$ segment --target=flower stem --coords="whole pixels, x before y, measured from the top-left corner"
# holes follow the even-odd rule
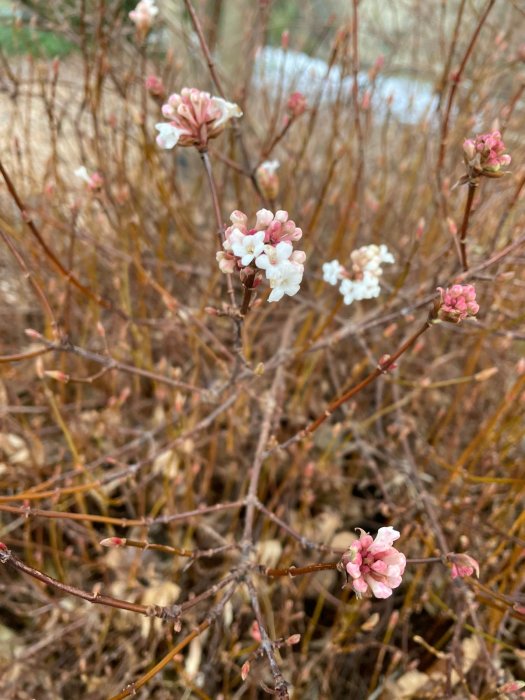
[[[466,238],[470,214],[476,190],[478,186],[478,182],[474,180],[468,182],[468,193],[465,208],[462,224],[461,225],[459,241],[460,249],[461,262],[463,270],[467,272],[468,268],[466,245]]]
[[[206,174],[211,196],[217,227],[217,231],[221,244],[224,242],[225,236],[216,185],[214,178],[210,159],[207,150],[199,150]],[[232,281],[231,274],[227,274],[227,287],[232,307],[236,309],[236,304]]]
[[[338,562],[329,562],[325,563],[312,564],[304,567],[296,567],[294,566],[280,569],[263,567],[261,573],[269,577],[279,577],[288,576],[293,577],[325,570],[336,570]]]
[[[253,290],[253,285],[256,276],[256,272],[252,272],[254,273],[246,280],[244,289],[244,293],[242,302],[240,312],[241,317],[243,317],[248,313],[251,297]]]

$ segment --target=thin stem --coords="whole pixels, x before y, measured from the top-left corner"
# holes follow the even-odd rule
[[[20,212],[22,219],[38,242],[48,259],[57,270],[64,277],[82,294],[93,301],[100,306],[116,313],[124,319],[128,320],[128,315],[123,311],[115,307],[112,303],[90,289],[79,281],[71,271],[67,270],[47,244],[32,219],[30,214],[21,199],[15,187],[1,161],[0,162],[0,171],[5,181],[10,194]]]
[[[279,445],[266,452],[264,458],[276,449],[284,449],[300,441],[317,430],[334,412],[338,408],[356,395],[370,384],[378,377],[386,372],[404,352],[414,345],[418,338],[427,330],[432,326],[432,319],[429,317],[422,327],[406,340],[396,352],[378,365],[372,372],[359,383],[332,401],[321,415],[298,433]]]
[[[257,509],[267,517],[271,521],[294,539],[305,549],[314,549],[318,551],[333,553],[339,553],[341,554],[345,551],[330,546],[314,542],[308,539],[296,531],[280,518],[263,505],[260,501],[257,501],[255,505]]]
[[[217,231],[221,245],[224,243],[225,237],[225,232],[221,214],[219,200],[211,163],[208,152],[205,150],[199,152],[204,166],[212,200],[213,208],[217,226]],[[227,280],[227,287],[232,307],[236,309],[236,303],[232,280],[232,276],[229,272],[226,276]]]
[[[176,388],[198,393],[206,393],[206,389],[175,380],[165,376],[121,362],[110,357],[86,350],[69,342],[61,343],[53,343],[40,335],[39,341],[43,343],[46,347],[37,353],[42,354],[46,351],[54,351],[64,353],[70,353],[103,366],[107,371],[111,370],[115,370],[134,375],[140,376]],[[91,384],[92,378],[85,378],[84,380]]]
[[[53,349],[45,347],[46,348],[40,348],[36,350],[23,353],[19,353],[8,355],[0,356],[0,364],[5,363],[17,362],[35,358],[36,357],[48,353]]]
[[[327,563],[323,563],[313,564],[303,567],[276,568],[262,567],[260,573],[270,577],[281,577],[286,576],[293,577],[317,572],[325,570],[336,570],[337,568],[338,562],[331,562]]]
[[[205,558],[213,557],[217,555],[236,548],[237,544],[229,544],[205,550],[192,550],[154,543],[126,538],[111,537],[105,539],[100,542],[101,545],[113,548],[126,547],[130,547],[145,550],[152,550],[192,559]]]
[[[147,683],[173,660],[173,658],[189,645],[191,641],[197,637],[213,624],[216,619],[221,615],[227,602],[231,599],[237,587],[237,584],[232,584],[230,588],[225,594],[221,601],[210,611],[202,623],[201,623],[188,635],[178,644],[174,647],[152,668],[139,679],[125,688],[124,690],[116,695],[111,697],[110,700],[122,700],[125,698],[136,694],[137,690]]]
[[[495,0],[489,0],[487,5],[477,25],[466,50],[458,70],[454,77],[448,99],[444,117],[442,124],[440,145],[438,157],[437,170],[439,174],[443,164],[446,149],[450,116],[455,95],[457,90],[467,63],[472,52],[480,32],[491,10],[495,3]]]
[[[183,0],[189,14],[207,64],[210,75],[220,96],[224,99],[225,95],[222,84],[218,76],[212,56],[204,35],[200,21],[190,0]],[[265,207],[267,203],[259,187],[254,174],[240,128],[235,119],[232,123],[232,129],[240,148],[244,164],[244,170],[249,176],[253,186]]]
[[[251,470],[250,480],[246,499],[247,505],[242,543],[244,558],[248,556],[253,544],[253,528],[255,513],[259,505],[257,493],[262,466],[264,461],[265,449],[269,438],[277,402],[277,396],[284,379],[284,365],[280,365],[277,370],[270,390],[266,399],[266,403],[262,419],[262,424]],[[293,317],[290,317],[284,328],[280,350],[289,345],[291,334]]]
[[[172,618],[174,619],[179,616],[173,611],[172,606],[148,606],[136,604],[109,596],[97,593],[92,593],[76,587],[65,584],[26,564],[16,556],[0,542],[0,563],[30,576],[62,592],[82,599],[93,604],[98,604],[142,614],[152,617],[158,617],[162,619]]]
[[[246,581],[251,604],[256,620],[258,624],[261,637],[261,645],[268,659],[270,667],[275,683],[275,690],[278,697],[284,700],[289,698],[287,684],[278,665],[275,655],[272,642],[265,627],[255,587],[252,580],[248,577]]]
[[[254,271],[246,280],[244,284],[244,290],[243,299],[241,304],[240,313],[241,317],[245,317],[248,312],[250,304],[252,293],[254,289],[253,285],[256,277],[256,272]]]
[[[39,283],[38,283],[33,274],[26,264],[22,256],[15,246],[6,232],[0,228],[0,234],[4,241],[11,251],[22,271],[31,284],[36,294],[40,301],[44,311],[48,317],[55,336],[59,337],[59,325],[49,302]]]
[[[462,267],[465,272],[468,270],[467,254],[466,247],[466,239],[470,215],[475,194],[478,186],[478,182],[473,180],[468,182],[468,192],[464,214],[460,230],[459,240],[461,261]]]

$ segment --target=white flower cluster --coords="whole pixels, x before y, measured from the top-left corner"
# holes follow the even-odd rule
[[[301,251],[294,251],[292,243],[302,237],[302,230],[295,226],[294,221],[288,219],[288,212],[280,210],[273,214],[270,210],[263,209],[257,212],[255,229],[248,229],[247,224],[248,218],[243,212],[234,211],[231,216],[232,225],[226,229],[223,250],[217,253],[217,260],[222,273],[232,273],[236,270],[242,271],[245,279],[250,272],[245,268],[250,268],[255,281],[261,269],[272,289],[268,299],[269,302],[279,301],[284,295],[294,296],[299,290],[304,271],[305,252]]]
[[[155,4],[155,0],[140,0],[135,9],[129,12],[129,17],[139,30],[148,31],[159,11]]]
[[[394,263],[394,258],[385,245],[378,246],[373,244],[354,250],[351,254],[352,270],[350,274],[336,259],[323,264],[323,279],[331,285],[335,285],[340,282],[339,290],[346,305],[350,305],[354,301],[378,297],[380,293],[379,279],[383,273],[382,265]]]

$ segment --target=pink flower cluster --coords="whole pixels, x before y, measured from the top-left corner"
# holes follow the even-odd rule
[[[449,553],[446,558],[452,562],[451,574],[451,578],[455,579],[459,577],[463,578],[464,577],[471,576],[475,573],[479,579],[479,565],[476,559],[467,554],[461,554]]]
[[[471,177],[477,177],[482,175],[490,177],[498,177],[502,175],[500,171],[501,167],[509,165],[511,161],[511,156],[504,153],[506,148],[499,131],[495,131],[480,135],[473,138],[466,139],[463,144],[464,159]]]
[[[170,149],[177,145],[184,146],[195,146],[202,149],[206,148],[208,140],[216,137],[223,131],[229,119],[242,117],[242,111],[238,105],[227,101],[219,97],[213,97],[207,92],[201,91],[195,88],[183,88],[180,94],[174,92],[162,107],[163,116],[171,121],[156,124],[156,128],[159,132],[157,142],[160,147]]]
[[[392,545],[395,540],[399,538],[400,533],[389,526],[380,528],[375,539],[360,528],[361,535],[358,540],[354,541],[342,558],[338,568],[347,575],[347,580],[351,578],[351,585],[357,596],[370,595],[383,599],[392,596],[392,589],[397,588],[401,583],[406,564],[406,559],[404,554],[395,549]]]
[[[479,306],[476,300],[476,291],[473,285],[460,285],[458,284],[446,289],[438,288],[441,298],[437,314],[438,319],[449,322],[455,323],[459,323],[466,318],[475,316],[479,310]]]
[[[248,216],[240,211],[234,211],[230,217],[232,225],[226,229],[223,250],[216,255],[220,270],[225,273],[232,273],[239,269],[242,281],[250,279],[254,288],[259,282],[258,275],[263,271],[272,289],[268,301],[272,302],[280,300],[284,295],[294,296],[299,290],[304,270],[305,253],[301,251],[294,251],[292,243],[302,238],[302,232],[288,216],[288,212],[280,210],[275,213],[265,209],[257,211],[255,228],[247,228]]]
[[[300,92],[293,92],[289,97],[286,106],[287,111],[293,118],[297,118],[305,112],[307,108],[307,101],[305,96]]]

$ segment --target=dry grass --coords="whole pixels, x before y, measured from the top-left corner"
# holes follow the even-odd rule
[[[299,295],[268,305],[265,286],[242,324],[223,312],[228,301],[225,280],[214,261],[218,243],[208,183],[196,149],[159,150],[154,140],[160,108],[143,87],[146,74],[160,74],[171,92],[187,84],[216,92],[188,15],[173,16],[146,46],[138,46],[120,2],[107,2],[106,14],[52,19],[80,49],[58,65],[20,56],[4,57],[0,159],[38,234],[26,225],[4,181],[0,184],[1,278],[0,486],[1,538],[15,559],[66,586],[114,597],[118,606],[93,605],[7,565],[1,567],[0,684],[2,699],[120,698],[134,690],[136,698],[264,698],[283,676],[293,698],[517,698],[499,687],[523,675],[524,563],[524,236],[523,60],[517,54],[525,10],[521,2],[402,3],[404,11],[425,6],[418,37],[399,29],[387,50],[385,74],[398,55],[438,89],[439,105],[414,126],[363,108],[361,94],[342,94],[335,103],[311,103],[271,152],[282,162],[276,208],[286,209],[304,232],[306,275]],[[280,6],[250,4],[244,32],[223,64],[237,60],[237,80],[216,66],[228,98],[242,103],[244,119],[210,144],[223,223],[235,208],[254,214],[263,204],[248,176],[282,126],[285,102],[248,88],[252,58]],[[401,531],[399,547],[412,560],[466,551],[480,562],[481,576],[452,582],[447,562],[410,563],[401,585],[388,600],[356,599],[333,569],[294,577],[271,577],[252,564],[283,568],[335,561],[360,527],[372,532],[387,524]],[[342,405],[317,430],[279,449],[325,411],[329,403],[373,371],[382,355],[393,352],[425,322],[438,288],[459,279],[475,284],[481,309],[478,322],[434,325],[400,357],[397,370],[382,375]],[[452,231],[462,220],[467,188],[452,186],[463,173],[461,144],[466,136],[500,127],[512,158],[511,173],[498,180],[483,179],[476,195],[467,238],[469,269],[463,276]],[[397,259],[385,272],[381,297],[344,307],[336,290],[322,282],[321,264],[368,243],[386,243]],[[350,20],[314,27],[319,53],[351,76],[357,65],[355,38],[361,28]],[[82,163],[104,176],[103,190],[91,194],[72,173]],[[223,55],[228,32],[215,36],[202,4],[196,3],[207,40]],[[251,627],[257,616],[274,644],[258,645]],[[128,546],[108,549],[98,543],[111,536],[128,538]],[[374,18],[362,0],[357,11],[367,29]],[[447,78],[466,59],[459,84]],[[364,68],[374,45],[366,34]],[[168,662],[160,672],[144,676],[163,658]],[[57,381],[45,371],[65,373],[69,382]],[[240,668],[249,660],[251,670],[243,682]],[[376,26],[383,47],[390,34]],[[292,647],[284,641],[296,633],[302,636]],[[60,273],[53,255],[75,280]],[[255,485],[257,501],[246,498]],[[463,6],[456,38],[453,28]]]

